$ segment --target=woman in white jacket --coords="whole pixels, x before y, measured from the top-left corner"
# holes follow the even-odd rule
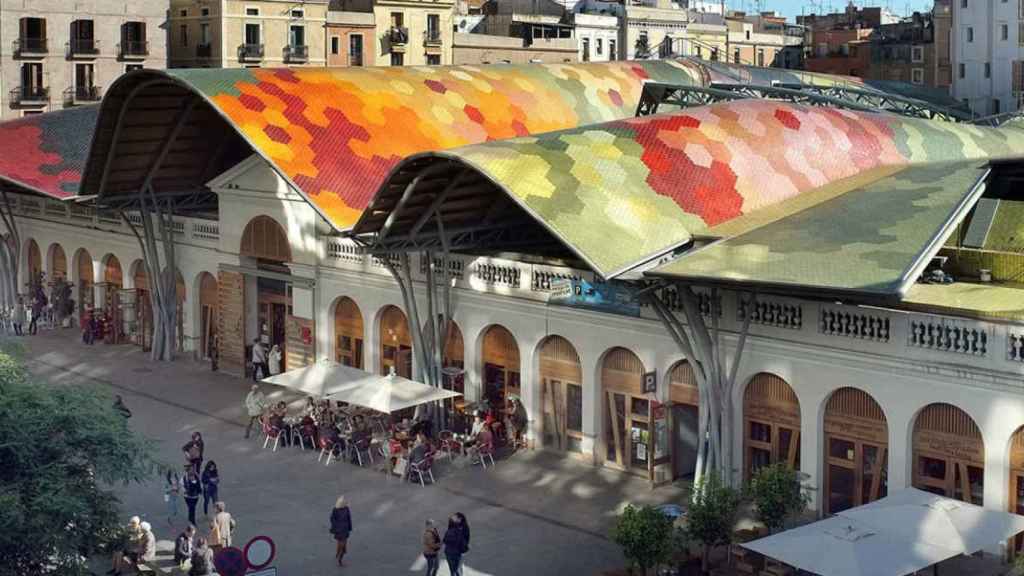
[[[281,372],[282,353],[279,345],[275,344],[272,348],[268,356],[269,371],[271,375],[275,375]]]

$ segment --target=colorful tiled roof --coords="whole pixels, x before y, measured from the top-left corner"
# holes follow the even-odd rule
[[[988,170],[986,161],[971,160],[954,163],[933,163],[903,167],[891,175],[749,232],[711,245],[655,269],[651,275],[715,283],[738,283],[785,289],[813,288],[816,292],[847,293],[863,296],[903,296],[940,246],[945,236],[972,205],[983,190],[981,183]]]
[[[207,99],[236,129],[338,229],[351,228],[391,168],[411,154],[568,128],[633,116],[646,79],[686,84],[700,82],[696,64],[662,61],[483,66],[197,70],[167,70],[168,74]]]
[[[2,148],[0,155],[0,178],[17,186],[56,198],[66,198],[76,194],[84,171],[91,141],[99,111],[99,106],[84,106],[44,114],[34,115],[0,123],[0,141]]]
[[[680,113],[631,119],[536,136],[480,144],[450,151],[443,156],[456,157],[477,168],[514,198],[606,278],[613,276],[697,235],[721,235],[747,218],[747,229],[760,227],[772,219],[756,222],[760,212],[784,209],[774,219],[787,217],[803,208],[798,199],[808,193],[818,202],[858,189],[892,173],[890,169],[912,165],[967,160],[1024,157],[1024,130],[998,129],[825,108],[814,108],[772,101],[742,100],[691,109]],[[842,181],[870,174],[854,185],[842,187]]]

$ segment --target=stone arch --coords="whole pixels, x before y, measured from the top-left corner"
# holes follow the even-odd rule
[[[641,360],[633,351],[623,347],[614,347],[605,352],[600,363],[600,377],[602,393],[603,450],[602,457],[606,465],[639,473],[646,473],[650,469],[648,448],[650,444],[649,429],[645,433],[644,428],[649,424],[650,402],[643,392],[643,376],[645,369]],[[632,435],[634,428],[638,430],[637,436]]]
[[[283,226],[270,216],[264,215],[259,215],[250,220],[247,224],[243,232],[239,250],[240,255],[275,262],[288,262],[292,260],[291,249],[287,234]]]
[[[947,403],[932,403],[921,409],[914,419],[912,439],[912,485],[920,489],[981,505],[983,500],[985,453],[984,440],[980,430],[973,418],[963,409]]]
[[[340,296],[332,303],[334,332],[333,336],[334,348],[334,354],[332,359],[342,364],[359,368],[363,368],[364,362],[364,344],[365,334],[363,316],[359,306],[350,296]]]
[[[413,346],[407,315],[396,305],[386,305],[378,312],[379,356],[380,360],[379,369],[382,374],[387,374],[393,368],[397,374],[408,378],[412,378]]]
[[[29,238],[25,241],[24,254],[24,269],[25,271],[24,284],[30,294],[35,290],[35,286],[39,282],[43,267],[42,255],[38,244],[33,238]]]
[[[842,387],[832,392],[825,403],[823,418],[823,458],[824,514],[832,514],[882,498],[887,494],[888,460],[888,426],[884,411],[875,399],[865,391],[851,387]]]
[[[559,335],[549,335],[537,344],[538,370],[538,380],[540,384],[541,420],[541,437],[545,447],[563,451],[581,452],[583,439],[583,400],[582,367],[577,350],[567,338]]]
[[[196,324],[199,346],[198,350],[200,358],[208,359],[213,357],[217,333],[218,306],[219,300],[218,294],[219,290],[218,281],[214,275],[206,271],[202,271],[197,274],[193,293],[200,295],[195,299],[196,319]]]
[[[58,279],[69,280],[68,273],[68,264],[66,254],[62,246],[58,243],[54,242],[49,247],[47,251],[47,261],[48,281],[53,282]]]
[[[95,308],[94,293],[95,279],[94,275],[93,258],[87,249],[83,247],[78,249],[74,255],[72,273],[73,271],[72,281],[76,288],[77,311],[80,317],[86,309]]]
[[[483,329],[479,338],[480,359],[482,370],[482,382],[481,397],[490,401],[492,407],[502,408],[510,394],[521,398],[522,388],[520,380],[521,370],[521,357],[518,343],[511,331],[499,324],[493,324]]]
[[[112,253],[108,253],[103,257],[102,262],[103,277],[102,282],[111,286],[119,290],[124,288],[124,275],[121,263],[117,256]]]
[[[1008,511],[1017,514],[1024,514],[1024,425],[1021,425],[1011,436],[1008,447],[1009,474],[1007,491],[1008,497]],[[1011,540],[1013,554],[1018,555],[1024,552],[1024,536],[1018,536]]]
[[[780,376],[762,371],[751,378],[744,389],[743,410],[744,477],[749,478],[753,471],[760,467],[778,462],[785,462],[791,469],[800,470],[800,448],[801,410],[798,398],[790,385]]]
[[[687,359],[682,359],[672,365],[667,374],[670,406],[672,414],[672,466],[674,478],[688,477],[695,474],[699,444],[699,411],[700,399],[698,382],[692,366]]]

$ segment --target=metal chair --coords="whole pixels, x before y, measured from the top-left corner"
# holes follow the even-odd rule
[[[268,426],[267,436],[264,441],[263,448],[265,449],[272,437],[274,440],[273,449],[272,451],[276,452],[281,438],[282,433],[282,429],[277,427],[272,426]]]
[[[372,444],[370,438],[363,438],[356,442],[349,443],[355,456],[359,466],[363,466],[363,454],[365,453],[370,464],[374,463],[372,451]]]
[[[424,476],[425,475],[429,477],[432,484],[435,482],[432,472],[432,466],[435,454],[435,452],[429,452],[423,459],[417,462],[409,463],[408,477],[411,482],[413,473],[417,474],[421,485],[425,487]]]
[[[439,434],[438,439],[439,437],[440,448],[437,453],[436,458],[445,457],[450,461],[452,461],[454,457],[454,453],[461,453],[462,446],[455,438],[454,432],[450,430],[442,430]]]
[[[335,455],[336,443],[323,436],[320,440],[321,449],[318,458],[318,464],[326,454],[327,457],[325,466],[329,466],[332,459]]]
[[[493,456],[494,450],[494,446],[493,441],[489,443],[479,444],[477,448],[477,453],[479,462],[484,469],[487,469],[486,460],[490,459],[492,468],[495,464],[495,461]]]

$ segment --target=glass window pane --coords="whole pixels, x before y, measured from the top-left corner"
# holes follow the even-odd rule
[[[836,438],[830,438],[829,445],[829,455],[833,458],[837,458],[847,460],[852,462],[855,458],[855,444],[852,442],[847,440]]]
[[[940,480],[945,480],[946,476],[946,461],[939,459],[922,456],[918,458],[919,472],[919,476]]]
[[[766,443],[771,443],[771,426],[767,424],[752,421],[750,424],[750,440]]]
[[[834,514],[853,507],[854,505],[855,475],[855,471],[843,466],[829,465],[829,492],[828,497],[829,507],[828,509],[829,513]]]
[[[573,384],[566,385],[566,425],[568,430],[578,432],[582,432],[582,390],[581,386]]]

